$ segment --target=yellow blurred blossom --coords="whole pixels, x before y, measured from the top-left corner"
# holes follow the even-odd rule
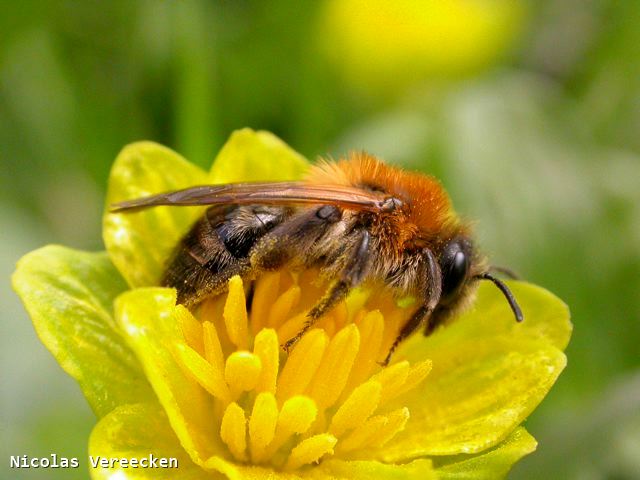
[[[526,10],[521,0],[402,0],[390,2],[381,0],[326,0],[321,13],[317,39],[320,47],[351,84],[360,89],[372,93],[384,93],[400,89],[430,79],[455,78],[475,73],[494,63],[510,50],[522,29]]]

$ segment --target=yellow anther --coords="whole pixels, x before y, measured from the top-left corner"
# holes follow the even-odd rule
[[[267,449],[266,455],[271,456],[287,441],[292,434],[302,434],[308,431],[316,419],[318,412],[317,408],[313,400],[305,396],[298,395],[292,397],[285,401],[279,414],[274,439]]]
[[[348,323],[348,310],[346,304],[343,302],[341,302],[332,309],[332,313],[334,320],[337,331],[341,329]]]
[[[385,425],[373,436],[371,438],[368,444],[376,447],[382,447],[398,433],[404,430],[406,424],[410,416],[408,408],[404,407],[394,411],[386,415],[387,421]]]
[[[357,387],[339,408],[333,417],[328,431],[335,436],[339,437],[346,431],[354,428],[362,424],[377,408],[381,392],[381,385],[377,382],[371,380]]]
[[[251,390],[255,387],[260,377],[261,371],[261,361],[259,357],[251,352],[243,351],[238,351],[231,354],[227,359],[225,367],[225,379],[234,394]]]
[[[273,441],[276,429],[278,418],[278,412],[277,403],[274,395],[269,392],[262,392],[256,396],[249,422],[249,441],[252,461],[255,463],[260,463],[266,459],[266,447]]]
[[[248,349],[248,319],[246,309],[246,303],[242,279],[236,275],[228,283],[229,289],[224,309],[223,315],[229,339],[239,349]]]
[[[300,287],[296,285],[292,285],[289,289],[278,297],[272,305],[268,318],[267,326],[274,328],[278,328],[288,317],[293,308],[298,304],[301,292]]]
[[[294,448],[293,448],[284,468],[287,470],[292,470],[298,468],[303,465],[318,461],[322,457],[327,454],[333,454],[333,448],[338,440],[333,435],[325,433],[310,437],[302,441]]]
[[[320,408],[327,408],[333,405],[339,397],[346,383],[359,348],[360,337],[358,329],[355,325],[350,324],[335,335],[329,344],[326,352],[309,388],[310,395],[316,402]]]
[[[261,373],[255,388],[259,392],[266,391],[275,394],[279,365],[279,344],[276,332],[272,329],[263,329],[256,336],[254,342],[254,354],[260,358],[262,368]]]
[[[318,410],[315,403],[311,398],[302,395],[298,395],[290,398],[285,401],[280,412],[277,425],[278,429],[289,434],[295,433],[300,434],[306,432],[315,420],[317,416]]]
[[[360,348],[356,357],[347,385],[343,394],[343,398],[355,387],[365,381],[377,366],[377,360],[382,341],[384,326],[384,319],[382,315],[377,309],[367,313],[358,325],[361,339]]]
[[[380,402],[380,406],[384,404],[393,397],[397,396],[398,392],[402,389],[408,377],[410,366],[409,361],[402,361],[385,368],[371,378],[377,381],[382,385],[382,390]]]
[[[339,441],[338,448],[339,452],[349,452],[360,448],[370,442],[370,439],[375,437],[377,433],[383,429],[388,422],[387,416],[381,415],[376,415],[378,416],[371,417],[355,429],[347,436]]]
[[[193,316],[191,312],[182,305],[177,305],[174,310],[174,314],[181,329],[186,342],[193,349],[200,354],[203,354],[202,328],[200,322]]]
[[[370,291],[367,289],[356,288],[349,294],[345,301],[348,310],[349,318],[352,322],[357,323],[357,318],[360,314],[364,315],[366,312],[365,306],[370,295]]]
[[[402,327],[407,324],[410,309],[402,309],[397,307],[396,302],[393,298],[387,296],[387,298],[377,303],[384,318],[384,331],[382,345],[379,354],[378,360],[383,360],[387,355],[391,346],[396,339]]]
[[[208,362],[222,374],[224,370],[224,356],[216,328],[212,321],[204,321],[202,324],[202,329],[204,348],[204,355]]]
[[[262,329],[265,325],[274,301],[279,296],[280,272],[264,272],[256,283],[251,308],[251,324],[254,335]]]
[[[322,328],[331,339],[336,333],[336,323],[331,313],[330,313],[322,317],[323,318],[316,324],[317,328]]]
[[[326,334],[322,330],[314,329],[302,337],[289,356],[278,379],[276,395],[280,403],[292,396],[304,392],[317,370],[323,357],[328,341]]]
[[[306,310],[290,318],[277,328],[277,332],[279,343],[283,344],[300,332],[308,319]]]
[[[397,392],[394,396],[388,399],[392,399],[409,391],[415,388],[423,382],[430,372],[432,368],[432,360],[425,360],[411,366],[404,384]]]
[[[176,360],[187,374],[196,381],[212,395],[226,402],[230,401],[230,393],[221,372],[214,367],[190,347],[185,344],[177,343],[174,348],[174,356]]]
[[[321,278],[317,269],[309,269],[299,273],[297,282],[303,292],[299,306],[304,311],[310,310],[325,293],[328,287],[325,280]]]
[[[232,455],[238,460],[242,461],[246,460],[246,420],[244,410],[233,401],[226,408],[221,422],[220,433],[221,438],[228,447]]]
[[[280,292],[288,290],[292,285],[297,283],[298,274],[293,272],[289,270],[280,270]]]

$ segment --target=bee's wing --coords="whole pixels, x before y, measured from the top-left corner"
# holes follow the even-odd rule
[[[116,203],[111,205],[111,212],[134,211],[156,206],[188,206],[226,204],[246,205],[251,204],[288,205],[303,204],[333,204],[347,209],[377,211],[381,209],[384,199],[378,194],[357,188],[337,185],[317,185],[300,182],[273,182],[269,183],[243,183],[197,186]]]

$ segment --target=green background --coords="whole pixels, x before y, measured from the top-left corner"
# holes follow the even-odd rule
[[[362,9],[360,1],[101,1],[1,2],[0,7],[0,239],[0,354],[2,362],[1,468],[8,469],[9,455],[45,456],[54,452],[85,461],[87,437],[95,421],[76,384],[64,374],[38,340],[8,280],[18,258],[31,249],[52,242],[89,250],[101,250],[100,225],[106,180],[112,160],[125,144],[142,139],[156,140],[175,149],[194,162],[206,168],[232,130],[243,127],[270,130],[310,159],[363,149],[398,164],[438,175],[449,190],[457,210],[474,223],[479,242],[495,264],[508,266],[563,298],[572,310],[574,333],[568,351],[569,365],[552,391],[525,425],[540,443],[538,451],[516,466],[510,479],[562,478],[640,478],[640,98],[640,4],[634,0],[580,0],[531,2],[506,0],[418,1],[419,15],[397,3],[397,12],[384,12],[385,32],[372,28],[376,12]],[[5,478],[86,478],[85,468],[74,471],[6,470]]]

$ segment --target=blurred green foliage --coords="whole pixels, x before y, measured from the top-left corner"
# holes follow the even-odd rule
[[[476,229],[483,246],[495,263],[512,266],[524,277],[554,291],[571,306],[575,330],[568,352],[569,366],[554,389],[526,425],[540,442],[539,451],[518,465],[511,478],[640,478],[640,249],[640,57],[640,4],[634,0],[582,0],[527,2],[484,0],[469,2],[485,16],[514,7],[511,23],[491,23],[493,43],[486,41],[481,25],[466,17],[478,38],[455,65],[448,55],[455,45],[457,20],[437,14],[452,27],[435,37],[408,36],[421,43],[415,69],[410,62],[388,63],[390,71],[382,71],[375,36],[360,28],[352,34],[364,35],[342,55],[331,28],[347,35],[372,12],[330,13],[336,2],[287,1],[105,1],[0,2],[0,194],[2,301],[2,455],[6,466],[10,454],[45,455],[55,444],[61,454],[83,456],[93,419],[73,382],[63,375],[38,341],[7,280],[17,258],[35,246],[54,242],[87,249],[101,249],[100,218],[108,170],[119,149],[134,140],[151,139],[168,145],[201,166],[207,166],[231,131],[244,126],[272,131],[309,158],[363,148],[396,163],[436,174],[444,181],[462,215],[478,220]],[[7,478],[71,478],[68,471],[11,471]]]

